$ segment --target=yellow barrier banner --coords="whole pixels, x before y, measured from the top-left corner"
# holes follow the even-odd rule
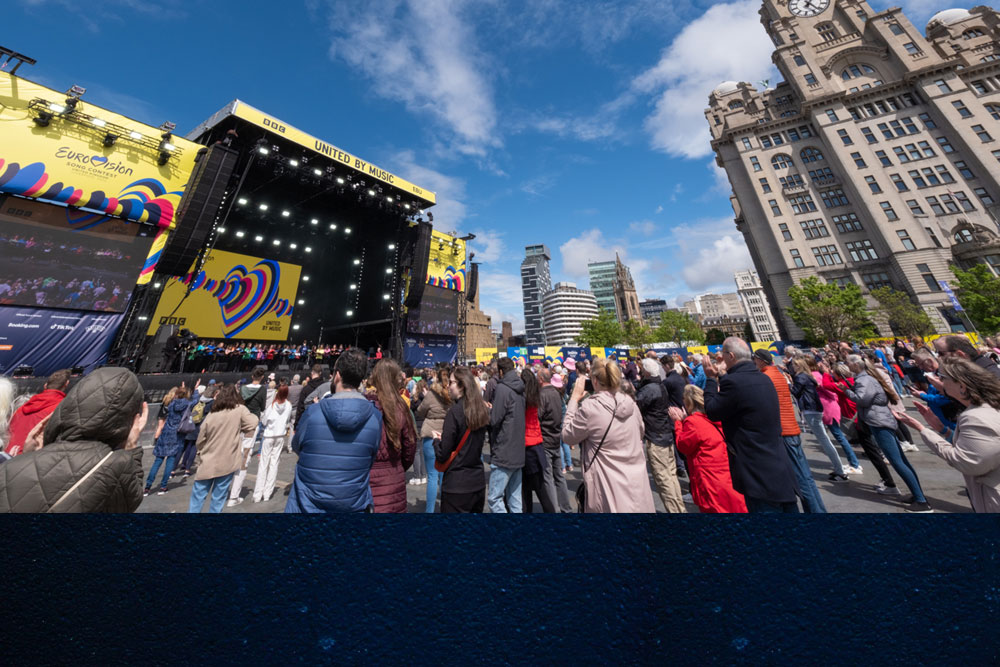
[[[498,352],[497,348],[494,347],[490,348],[475,348],[476,362],[480,364],[488,364],[496,356]]]
[[[429,254],[427,284],[430,285],[464,292],[466,285],[466,242],[458,238],[434,230],[432,233],[431,246]]]
[[[688,354],[708,354],[709,350],[708,346],[687,346],[687,350]]]
[[[402,190],[432,204],[436,203],[436,194],[420,187],[354,155],[312,136],[241,101],[237,101],[233,114],[240,118],[280,135],[307,149],[321,154],[352,169]]]
[[[217,339],[287,340],[291,327],[291,322],[301,270],[301,266],[213,249],[206,259],[203,270],[197,274],[168,279],[147,333],[152,336],[161,324],[177,324],[202,338]],[[184,299],[190,285],[191,293]]]
[[[551,363],[562,363],[564,359],[561,351],[563,346],[545,346],[544,351],[545,359]]]
[[[110,111],[5,72],[0,74],[0,191],[86,209],[135,221],[167,227],[174,224],[177,209],[194,166],[196,153],[202,147],[179,137],[162,140],[163,131]]]
[[[605,347],[590,347],[591,359],[606,358],[605,351]]]

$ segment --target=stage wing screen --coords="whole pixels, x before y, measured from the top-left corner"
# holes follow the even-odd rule
[[[411,308],[408,315],[408,329],[409,333],[449,336],[457,336],[458,305],[456,300],[462,296],[453,290],[429,286],[425,287],[420,305],[415,308]]]
[[[153,240],[156,228],[60,206],[8,196],[0,199],[0,304],[111,312],[124,312]]]
[[[284,341],[288,339],[302,266],[252,256],[213,250],[206,259],[203,270],[196,275],[168,279],[147,333],[153,335],[161,324],[177,324],[202,338],[213,339],[239,339]]]

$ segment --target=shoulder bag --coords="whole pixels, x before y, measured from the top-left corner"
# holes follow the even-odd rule
[[[585,474],[595,462],[600,450],[604,443],[614,421],[617,407],[617,396],[615,399],[615,408],[613,409],[611,418],[605,432],[594,453],[589,465],[581,457],[581,461]],[[587,493],[586,482],[584,478],[581,482],[575,493],[579,513],[585,513],[585,509],[587,500]]]
[[[107,454],[92,468],[80,479],[67,490],[47,511],[47,513],[54,513],[56,510],[71,494],[75,490],[95,472],[113,455],[115,450],[112,450]]]
[[[471,431],[467,429],[464,434],[455,450],[450,455],[446,462],[442,463],[435,461],[434,467],[438,472],[445,473],[463,447],[470,435]]]

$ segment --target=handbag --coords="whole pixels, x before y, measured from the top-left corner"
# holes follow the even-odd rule
[[[180,434],[186,435],[195,431],[197,428],[192,419],[192,410],[193,404],[188,406],[183,414],[179,425],[176,431]]]
[[[602,439],[597,447],[589,465],[587,464],[585,460],[581,460],[585,474],[595,462],[601,448],[614,421],[617,404],[617,396],[615,402],[615,408],[612,412],[611,418]],[[587,494],[586,481],[582,480],[575,493],[576,500],[578,504],[578,513],[585,513],[585,508],[587,500]]]
[[[443,463],[435,461],[434,466],[437,471],[442,473],[446,472],[463,447],[470,435],[471,431],[467,429],[455,450],[451,454],[447,460]]]

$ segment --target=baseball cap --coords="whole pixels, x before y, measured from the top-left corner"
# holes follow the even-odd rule
[[[761,361],[767,365],[773,365],[774,362],[772,354],[766,349],[758,349],[753,352],[753,357],[757,360]]]

